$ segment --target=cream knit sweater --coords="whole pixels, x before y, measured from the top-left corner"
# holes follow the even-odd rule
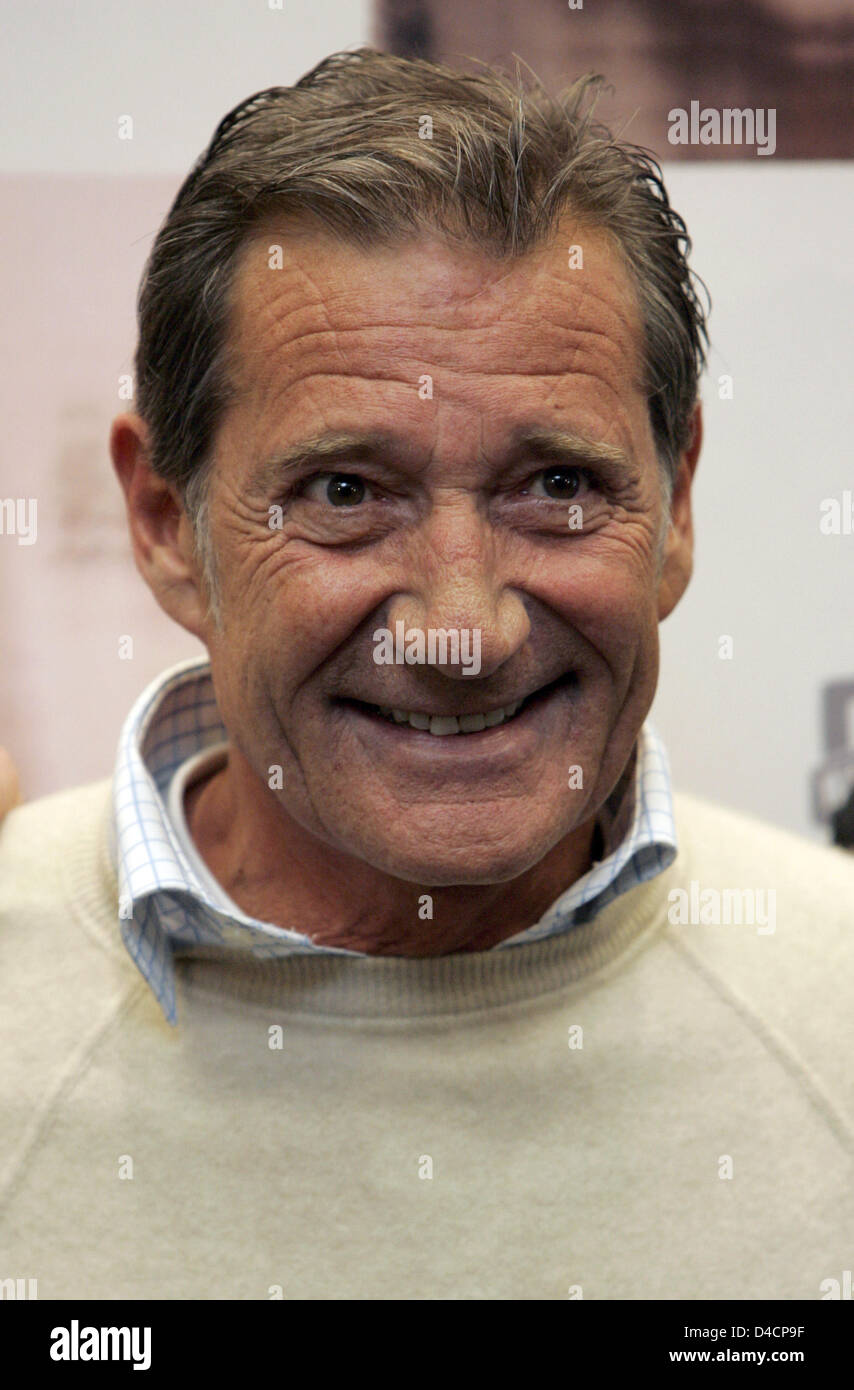
[[[854,1258],[854,860],[691,798],[675,798],[680,851],[671,869],[620,897],[586,926],[519,948],[426,960],[312,957],[260,964],[241,954],[208,952],[179,962],[179,1027],[170,1027],[118,935],[117,889],[106,846],[109,781],[44,798],[11,813],[0,832],[0,1280],[37,1280],[39,1298],[285,1299],[821,1299]],[[774,890],[774,927],[670,922],[680,888],[684,910],[726,888]]]

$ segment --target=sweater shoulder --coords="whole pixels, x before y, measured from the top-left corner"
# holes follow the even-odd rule
[[[116,930],[118,893],[115,871],[108,854],[106,833],[111,806],[111,779],[104,780],[51,794],[13,809],[0,825],[0,949],[4,984],[35,987],[37,980],[68,970],[70,979],[93,952],[119,955],[122,947]]]
[[[94,825],[104,813],[110,797],[112,778],[106,778],[95,782],[55,792],[17,806],[7,814],[0,825],[0,863],[6,871],[34,860],[43,862],[47,848],[65,843],[91,832]]]
[[[727,887],[761,887],[776,889],[778,900],[783,896],[794,910],[820,910],[854,925],[854,854],[835,846],[816,842],[750,815],[685,793],[676,793],[674,800],[678,839],[695,868],[703,868],[708,875],[722,883],[727,874],[732,880]]]
[[[111,805],[111,779],[44,796],[14,809],[0,827],[0,1095],[3,1099],[0,1120],[8,1163],[7,1174],[14,1176],[25,1169],[34,1116],[46,1125],[54,1108],[64,1101],[99,1051],[102,1031],[112,1025],[124,1003],[143,982],[124,949],[118,929],[116,880],[106,836]]]
[[[14,808],[0,824],[0,925],[5,935],[12,923],[60,910],[73,890],[69,889],[69,869],[89,862],[93,867],[93,877],[99,865],[99,841],[109,809],[112,781],[108,779],[53,793]]]
[[[667,894],[665,937],[681,956],[686,969],[726,1001],[733,1014],[750,1021],[754,1034],[774,1046],[803,1084],[818,1088],[835,1108],[854,1143],[854,1075],[848,1062],[854,999],[854,856],[838,848],[815,843],[746,815],[680,794],[675,800],[679,846],[673,881],[680,892]]]

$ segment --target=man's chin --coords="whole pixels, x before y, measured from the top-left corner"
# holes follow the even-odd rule
[[[530,832],[515,839],[507,826],[497,834],[494,820],[489,834],[477,837],[456,833],[451,814],[442,834],[397,838],[351,847],[351,853],[392,877],[420,886],[437,888],[488,885],[512,882],[535,868],[553,848],[559,837],[553,833],[531,837]]]

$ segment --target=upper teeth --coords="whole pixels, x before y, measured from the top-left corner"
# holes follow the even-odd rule
[[[519,700],[505,707],[482,714],[475,714],[459,716],[442,716],[396,709],[381,708],[380,713],[398,723],[408,723],[415,729],[428,732],[437,736],[444,736],[453,734],[478,732],[498,725],[513,716],[523,701]]]

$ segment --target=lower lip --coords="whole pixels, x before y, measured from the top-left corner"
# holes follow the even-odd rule
[[[410,724],[399,724],[354,705],[345,705],[346,716],[357,723],[360,736],[383,748],[385,756],[401,755],[432,763],[485,762],[493,770],[503,761],[515,763],[528,757],[543,746],[543,741],[559,730],[564,734],[568,731],[568,712],[577,695],[577,689],[568,682],[558,686],[545,696],[535,699],[510,719],[498,725],[474,733],[439,736],[415,729]]]

